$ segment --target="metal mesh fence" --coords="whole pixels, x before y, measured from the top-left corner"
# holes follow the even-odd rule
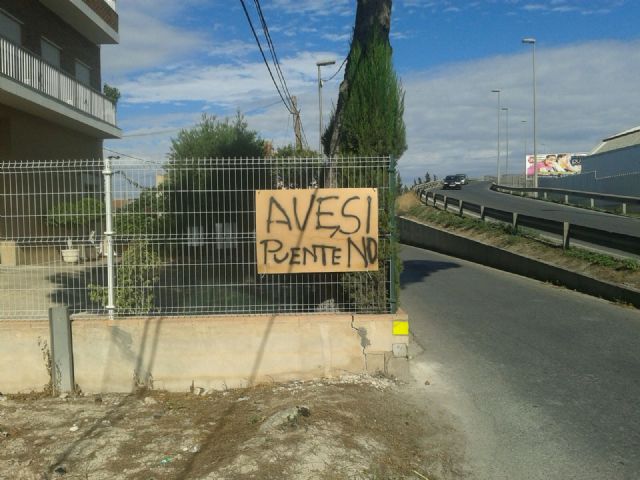
[[[332,186],[345,188],[374,187],[378,188],[380,269],[376,272],[261,275],[256,270],[256,218],[255,191],[274,189],[313,189],[323,184],[328,173],[324,160],[318,158],[185,160],[154,163],[114,159],[107,169],[102,161],[71,161],[0,163],[0,319],[46,318],[49,306],[66,305],[73,315],[106,314],[111,306],[115,315],[255,314],[264,313],[345,312],[376,313],[393,310],[390,278],[392,199],[394,175],[389,158],[334,158],[331,169]],[[111,299],[108,288],[110,276],[113,283]]]

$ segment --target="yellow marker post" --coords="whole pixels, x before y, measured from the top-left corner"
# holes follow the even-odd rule
[[[410,335],[409,334],[409,322],[405,320],[394,320],[392,329],[393,335],[404,336]]]

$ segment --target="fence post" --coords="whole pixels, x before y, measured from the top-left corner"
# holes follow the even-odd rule
[[[512,226],[515,232],[517,231],[518,221],[518,213],[514,212],[512,214]]]
[[[51,359],[50,366],[51,370],[52,394],[55,395],[62,392],[72,392],[75,386],[73,356],[73,352],[71,324],[67,307],[65,306],[57,306],[49,309],[50,345],[51,349],[50,353]]]
[[[486,206],[482,205],[480,207],[480,218],[483,222],[485,218],[485,207]]]
[[[106,307],[110,319],[114,318],[115,305],[114,302],[114,260],[113,239],[112,218],[112,177],[113,173],[111,169],[111,157],[104,158],[104,168],[102,172],[104,177],[104,182],[105,220],[105,225],[106,231],[104,232],[107,243],[107,290],[108,298]]]
[[[593,209],[594,209],[595,205],[595,202],[593,197],[591,197],[590,200],[590,208]]]
[[[390,313],[396,313],[397,309],[396,282],[396,260],[397,250],[395,246],[397,239],[395,215],[396,187],[396,161],[394,156],[390,156],[389,159],[389,216],[390,246],[389,250],[390,254],[389,261],[389,301]]]
[[[625,215],[627,214],[626,202],[623,202],[622,205],[622,214]]]
[[[570,245],[570,223],[568,222],[563,222],[563,249],[568,249]]]
[[[543,197],[546,201],[548,199],[547,194],[547,192],[545,192],[543,193]]]
[[[464,215],[464,211],[463,206],[464,208],[464,203],[461,199],[459,202],[459,210],[458,215],[462,217]]]
[[[445,195],[443,199],[443,210],[446,211],[447,211],[448,207],[448,197]]]

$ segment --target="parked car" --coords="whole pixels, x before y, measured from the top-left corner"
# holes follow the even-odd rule
[[[461,189],[462,187],[462,180],[456,175],[447,175],[443,181],[443,189]]]
[[[461,181],[462,185],[467,185],[468,183],[468,178],[466,174],[456,174],[455,176],[459,177]]]

